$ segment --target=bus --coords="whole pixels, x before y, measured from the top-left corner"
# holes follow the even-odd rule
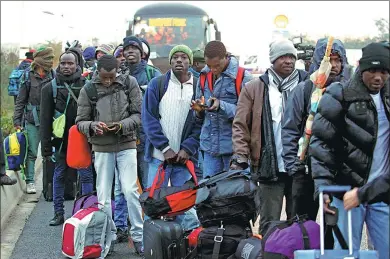
[[[168,60],[169,53],[173,47],[179,44],[184,44],[193,49],[198,48],[203,49],[208,42],[214,40],[221,40],[221,34],[214,19],[210,18],[208,14],[201,8],[191,5],[178,2],[172,3],[162,3],[164,2],[146,5],[135,12],[133,20],[129,22],[129,27],[126,32],[126,36],[133,35],[147,40],[150,45],[150,58],[154,65],[160,69],[163,73],[169,70],[170,66]]]

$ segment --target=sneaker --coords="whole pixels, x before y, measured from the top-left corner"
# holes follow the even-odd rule
[[[36,192],[35,184],[34,183],[30,183],[28,184],[27,185],[27,194],[35,194]]]
[[[144,256],[144,247],[142,242],[133,242],[136,253],[141,256]]]
[[[56,213],[54,217],[50,222],[49,225],[52,226],[56,226],[60,225],[64,223],[64,214],[60,213]]]
[[[121,229],[118,229],[117,234],[116,232],[117,237],[116,242],[119,243],[127,242],[128,240],[128,232],[126,229],[125,231]]]
[[[17,183],[17,180],[15,179],[13,179],[6,175],[2,175],[0,179],[1,185],[13,185]]]

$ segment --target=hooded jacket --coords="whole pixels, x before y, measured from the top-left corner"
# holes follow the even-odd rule
[[[282,135],[283,151],[282,155],[285,165],[286,170],[290,175],[294,175],[297,172],[306,172],[305,163],[299,160],[297,155],[299,146],[298,141],[303,135],[307,117],[310,112],[311,106],[310,98],[315,86],[311,80],[308,78],[297,85],[288,98],[284,114],[282,117]],[[312,73],[318,69],[325,54],[327,43],[327,39],[320,39],[317,43],[314,53],[314,59],[310,69],[311,73]],[[332,53],[338,53],[342,60],[342,69],[339,76],[337,76],[333,82],[345,82],[346,80],[344,76],[344,69],[346,66],[346,58],[344,46],[340,40],[335,39],[332,48]]]
[[[140,115],[141,109],[141,96],[137,82],[134,77],[127,75],[118,75],[115,81],[110,87],[106,87],[102,84],[99,76],[94,77],[91,81],[84,86],[80,92],[78,100],[78,105],[76,121],[79,131],[86,135],[92,145],[93,151],[100,152],[119,152],[128,149],[136,148],[136,129],[139,127],[141,119]],[[107,133],[102,136],[95,136],[91,128],[92,122],[100,122],[108,124],[118,122],[122,124],[122,130],[116,134],[112,133]],[[93,117],[93,107],[85,88],[92,83],[92,87],[96,87],[97,93],[99,97],[96,104],[96,117]]]

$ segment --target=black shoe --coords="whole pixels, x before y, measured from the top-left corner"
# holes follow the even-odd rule
[[[120,229],[119,228],[117,232],[116,236],[117,234],[117,240],[116,238],[117,243],[121,243],[129,241],[128,240],[128,231],[124,231]]]
[[[6,175],[2,175],[0,179],[1,185],[13,185],[17,183],[17,180],[15,179],[13,179]]]
[[[60,213],[56,213],[54,217],[50,222],[49,225],[51,226],[55,226],[62,225],[64,222],[64,215]]]

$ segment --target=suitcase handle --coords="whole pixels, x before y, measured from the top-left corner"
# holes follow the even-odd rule
[[[324,204],[323,202],[324,192],[328,194],[335,193],[341,193],[349,191],[352,188],[349,186],[320,186],[319,189],[320,192],[319,197],[320,222],[320,255],[324,255],[325,248],[324,243],[324,233],[325,235],[324,226],[325,222],[324,221]],[[352,228],[352,215],[351,210],[348,210],[348,216],[347,214],[348,222],[348,239],[349,255],[353,254]]]

